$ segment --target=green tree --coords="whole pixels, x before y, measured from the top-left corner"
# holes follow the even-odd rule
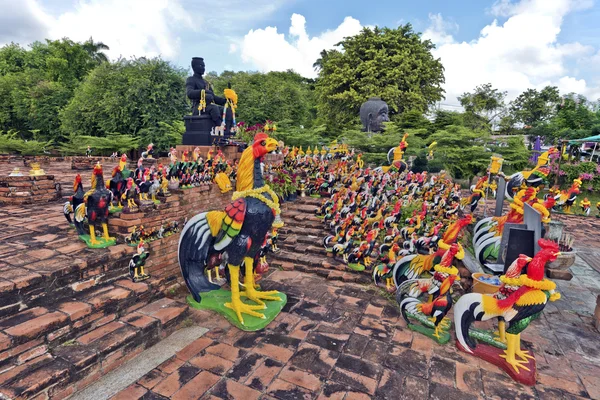
[[[547,86],[539,91],[532,89],[528,89],[517,97],[510,105],[510,114],[514,121],[529,127],[536,127],[546,122],[556,115],[557,110],[560,103],[560,97],[558,88],[553,86]]]
[[[108,56],[102,51],[111,49],[107,45],[102,42],[94,42],[92,37],[82,44],[84,49],[92,59],[99,63],[108,62]]]
[[[486,133],[478,132],[463,126],[451,125],[431,135],[430,140],[436,141],[437,145],[435,153],[435,158],[442,162],[446,170],[450,172],[453,177],[460,179],[471,179],[478,174],[483,173],[487,168],[489,164],[491,153],[486,150],[486,145],[490,137]]]
[[[59,111],[65,106],[73,95],[73,91],[81,81],[97,64],[84,48],[82,44],[66,39],[53,41],[35,42],[28,51],[13,43],[0,48],[0,129],[15,131],[21,138],[29,140],[34,139],[60,141],[64,139],[60,131]]]
[[[289,121],[292,125],[308,127],[312,125],[316,115],[316,109],[314,101],[314,82],[301,76],[293,71],[261,73],[251,72],[236,72],[226,71],[221,74],[211,73],[205,77],[213,84],[216,93],[221,95],[229,83],[238,95],[238,107],[236,111],[236,120],[245,122],[249,126],[259,123],[263,123],[267,120],[282,121]]]
[[[496,119],[501,117],[506,111],[504,100],[506,96],[506,92],[502,92],[494,88],[488,83],[476,87],[473,92],[466,92],[457,98],[465,110],[464,117],[464,121],[465,125],[477,130],[485,130],[490,131],[491,125]]]
[[[322,51],[320,59],[314,64],[320,73],[316,84],[318,117],[331,128],[339,128],[357,124],[360,105],[370,97],[378,96],[388,103],[391,113],[402,113],[409,110],[424,112],[435,102],[441,100],[443,92],[442,86],[444,82],[443,67],[440,60],[433,57],[431,51],[435,48],[430,40],[422,40],[420,34],[414,32],[410,23],[394,29],[388,28],[364,28],[358,35],[346,38],[338,44],[344,51],[336,49]]]
[[[185,71],[174,67],[159,58],[149,59],[141,58],[130,60],[120,60],[114,63],[103,63],[93,70],[76,90],[68,105],[60,113],[61,129],[65,134],[76,137],[85,135],[103,137],[115,133],[130,135],[142,138],[142,142],[150,142],[142,136],[153,132],[151,139],[159,143],[159,149],[165,150],[169,144],[160,142],[157,136],[164,132],[161,123],[165,123],[170,126],[188,113],[184,91]]]

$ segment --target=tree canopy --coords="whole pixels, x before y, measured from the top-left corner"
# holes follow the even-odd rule
[[[316,82],[318,115],[322,122],[334,128],[339,128],[358,123],[358,112],[361,104],[371,96],[378,96],[388,103],[391,112],[400,114],[409,110],[414,110],[424,113],[433,103],[442,99],[444,78],[442,62],[431,54],[434,44],[428,40],[422,40],[420,34],[414,32],[410,23],[394,29],[388,28],[364,28],[358,35],[346,38],[338,44],[341,49],[324,50],[314,66],[320,71]]]

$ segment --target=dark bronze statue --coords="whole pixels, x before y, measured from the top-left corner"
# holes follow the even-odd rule
[[[195,116],[202,114],[208,114],[213,122],[215,127],[221,126],[222,120],[223,106],[225,106],[227,100],[223,97],[216,96],[210,83],[203,78],[205,71],[205,64],[203,58],[197,57],[193,57],[191,64],[194,74],[186,79],[186,93],[192,104],[192,115]],[[228,108],[225,116],[226,127],[225,132],[230,132],[231,126],[233,122],[233,116],[230,108]],[[203,111],[198,109],[202,105]],[[201,92],[204,90],[204,98]]]
[[[363,131],[368,132],[380,132],[383,128],[382,122],[389,122],[388,111],[389,113],[388,104],[378,97],[372,97],[362,104],[359,113],[361,122],[363,126]]]

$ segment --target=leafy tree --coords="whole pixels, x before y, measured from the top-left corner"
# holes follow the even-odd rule
[[[522,171],[527,166],[529,158],[531,154],[529,150],[525,146],[523,136],[513,136],[500,140],[496,143],[489,146],[489,149],[494,153],[500,154],[504,158],[503,167],[504,172],[508,174],[513,172]]]
[[[89,55],[92,59],[99,63],[104,62],[108,62],[108,57],[102,50],[108,50],[111,48],[102,42],[94,42],[92,36],[87,41],[83,43],[83,48]]]
[[[59,111],[66,105],[81,81],[98,63],[87,53],[82,44],[66,39],[53,41],[35,42],[28,51],[13,43],[0,48],[0,129],[16,131],[18,135],[24,139],[32,139],[60,141],[64,139],[60,131]]]
[[[102,63],[91,72],[77,89],[68,105],[60,112],[61,130],[66,134],[73,136],[95,136],[102,137],[115,133],[125,134],[140,137],[152,133],[152,140],[159,144],[158,148],[163,150],[167,149],[168,144],[160,141],[158,137],[165,128],[161,123],[172,126],[175,121],[180,121],[188,112],[185,100],[184,87],[185,71],[176,68],[160,58],[151,59],[141,58],[130,60],[120,60],[114,63]],[[143,138],[143,142],[150,141]]]
[[[488,83],[476,87],[473,92],[466,92],[459,96],[458,100],[465,110],[464,116],[466,125],[474,129],[490,130],[490,126],[495,119],[501,117],[506,111],[504,103],[506,92],[502,92],[494,88]]]
[[[435,157],[442,162],[444,166],[455,178],[462,179],[471,179],[478,174],[482,173],[488,168],[491,153],[486,151],[486,144],[489,139],[489,135],[461,126],[451,125],[431,135],[430,139],[437,142]]]
[[[409,110],[425,112],[430,105],[442,98],[444,77],[441,61],[433,57],[431,50],[435,48],[430,40],[422,40],[420,34],[414,32],[410,23],[394,29],[388,28],[364,28],[359,35],[346,38],[338,44],[343,50],[324,50],[315,64],[320,73],[316,84],[318,117],[329,127],[336,129],[358,123],[359,106],[370,97],[378,96],[388,103],[391,113],[402,113]]]
[[[314,82],[301,76],[293,71],[261,73],[251,72],[236,72],[226,71],[221,74],[211,73],[205,77],[214,85],[215,93],[222,93],[229,83],[237,93],[239,99],[236,114],[237,121],[243,121],[249,126],[259,123],[263,123],[267,120],[281,121],[288,120],[292,125],[308,127],[312,125],[316,115],[316,109],[314,101]]]
[[[510,112],[511,116],[515,122],[521,123],[526,126],[535,127],[549,120],[556,114],[560,99],[558,88],[553,86],[547,86],[539,91],[532,89],[528,89],[517,97],[510,105]]]

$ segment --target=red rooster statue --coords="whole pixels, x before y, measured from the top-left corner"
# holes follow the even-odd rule
[[[254,143],[244,151],[240,160],[233,202],[222,211],[203,212],[190,219],[181,232],[178,250],[179,262],[184,279],[196,303],[201,306],[202,297],[207,296],[207,292],[218,290],[220,286],[211,283],[206,276],[206,271],[219,266],[221,262],[226,262],[228,266],[231,286],[230,299],[223,306],[233,311],[241,329],[252,330],[245,322],[245,315],[265,320],[265,314],[258,312],[267,308],[265,300],[278,301],[282,308],[285,303],[285,295],[276,291],[259,291],[255,289],[254,274],[254,266],[255,260],[266,240],[268,233],[275,224],[281,226],[279,222],[280,209],[277,196],[264,181],[262,173],[261,162],[265,155],[277,149],[278,142],[263,133],[258,133],[254,139]],[[240,291],[239,269],[243,265],[245,269],[244,290]],[[248,304],[242,301],[242,297],[250,300],[256,304]]]
[[[472,293],[462,296],[455,305],[454,320],[458,347],[465,351],[495,364],[519,382],[530,385],[535,385],[535,359],[529,352],[521,350],[520,335],[532,321],[539,317],[548,302],[558,300],[560,296],[554,282],[544,279],[545,263],[554,261],[559,254],[558,244],[542,238],[538,242],[541,249],[527,265],[527,256],[520,256],[501,279],[503,286],[499,292],[493,295]],[[485,321],[493,318],[499,319],[499,335],[501,340],[505,338],[507,348],[501,355],[501,350],[491,346],[477,343],[469,334],[470,325],[475,321]],[[526,275],[519,275],[524,266],[528,266]],[[510,324],[505,330],[504,323]]]

